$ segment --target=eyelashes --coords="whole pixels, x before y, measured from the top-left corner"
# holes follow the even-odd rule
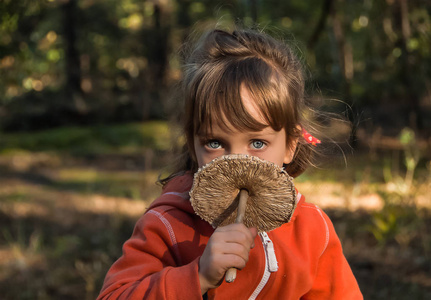
[[[255,149],[259,150],[264,148],[267,144],[267,143],[261,140],[255,140],[251,142],[251,145],[253,149]]]
[[[222,143],[220,141],[216,140],[210,140],[205,143],[205,146],[211,149],[218,149],[222,147]]]
[[[201,141],[201,145],[210,150],[216,150],[221,149],[225,147],[225,144],[221,141],[217,139],[206,139],[202,140]],[[265,148],[268,144],[266,141],[258,139],[254,140],[251,140],[249,144],[249,148],[253,150],[261,150]]]

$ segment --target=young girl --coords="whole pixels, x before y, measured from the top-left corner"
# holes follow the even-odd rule
[[[212,29],[195,44],[185,62],[182,90],[185,101],[184,127],[187,153],[182,166],[176,173],[165,180],[162,195],[154,201],[137,223],[132,236],[123,246],[123,255],[109,270],[98,299],[228,299],[363,299],[360,290],[342,251],[341,245],[331,222],[325,213],[314,205],[306,203],[304,197],[298,192],[297,205],[291,221],[265,234],[257,234],[256,228],[248,228],[240,223],[214,229],[194,213],[188,197],[194,172],[218,156],[232,154],[247,154],[275,163],[295,177],[302,173],[310,163],[310,156],[317,141],[305,131],[307,124],[303,117],[306,112],[304,101],[304,81],[300,63],[288,46],[260,32],[239,30],[232,33]],[[225,273],[231,266],[238,269],[236,280],[230,283],[223,281]]]

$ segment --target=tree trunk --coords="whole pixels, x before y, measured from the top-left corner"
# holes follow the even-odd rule
[[[83,98],[83,92],[81,86],[81,79],[80,58],[79,51],[76,46],[77,38],[76,27],[77,29],[77,23],[76,18],[78,10],[77,5],[77,0],[68,0],[61,6],[63,17],[63,23],[64,37],[66,44],[65,54],[66,66],[66,96],[70,98],[71,103],[73,103],[74,108],[78,113],[83,114],[87,113],[87,106]]]
[[[191,16],[190,18],[189,12],[191,1],[189,0],[178,0],[177,2],[178,6],[177,11],[177,26],[178,26],[183,30],[182,37],[182,41],[184,41],[188,38],[190,29],[192,25]]]
[[[341,15],[337,13],[337,11],[334,6],[332,6],[331,13],[333,29],[334,34],[337,44],[338,53],[341,72],[345,82],[344,91],[346,96],[350,98],[350,85],[353,78],[353,59],[352,48],[350,44],[346,40],[344,32],[343,24],[343,20]]]
[[[408,42],[411,37],[411,31],[409,19],[409,9],[407,0],[398,0],[395,6],[395,12],[397,29],[401,34],[401,38],[397,41],[402,53],[400,58],[401,60],[400,76],[406,91],[407,101],[407,105],[409,110],[408,121],[410,127],[415,130],[422,130],[424,126],[420,106],[420,97],[415,87],[415,80],[411,77],[414,73],[413,58],[407,47]]]
[[[322,11],[318,22],[313,32],[307,43],[307,48],[308,50],[312,50],[319,39],[323,31],[324,31],[326,22],[333,8],[334,2],[333,0],[325,0],[321,3],[323,4],[322,9]]]
[[[148,55],[149,68],[150,72],[149,77],[147,81],[149,85],[147,88],[150,92],[150,96],[144,104],[145,109],[144,118],[161,118],[163,115],[163,111],[164,91],[166,87],[166,74],[168,66],[169,44],[170,26],[169,21],[170,17],[168,8],[163,5],[160,1],[154,2],[153,28],[149,31],[144,32],[149,36],[143,38],[149,42]]]
[[[353,63],[353,52],[352,48],[350,44],[346,39],[343,26],[343,20],[342,15],[338,13],[335,3],[332,5],[330,5],[330,12],[333,28],[335,38],[337,45],[340,68],[343,79],[342,89],[344,96],[344,101],[350,106],[348,110],[348,116],[350,121],[352,125],[352,129],[349,142],[352,147],[356,149],[357,143],[357,128],[356,124],[354,107],[352,106],[351,87],[351,83],[353,79],[354,74]]]
[[[257,24],[258,14],[258,9],[257,0],[249,0],[250,6],[250,10],[251,18],[253,22],[253,25]]]

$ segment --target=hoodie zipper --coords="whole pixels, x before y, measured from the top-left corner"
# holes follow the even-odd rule
[[[272,272],[276,272],[278,269],[278,263],[275,255],[274,246],[271,240],[266,232],[264,232],[259,234],[262,241],[263,246],[265,255],[265,266],[264,273],[260,282],[257,287],[249,298],[249,300],[253,300],[257,298],[257,297],[263,289],[268,281]]]

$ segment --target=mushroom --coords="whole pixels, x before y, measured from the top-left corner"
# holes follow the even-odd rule
[[[253,156],[235,154],[218,157],[198,170],[195,174],[192,188],[190,192],[190,200],[195,213],[214,227],[223,226],[234,223],[242,223],[248,227],[256,227],[259,232],[270,231],[290,221],[296,206],[296,191],[294,187],[293,180],[284,170],[275,164]],[[236,279],[236,269],[232,268],[227,271],[225,278],[228,283]]]

